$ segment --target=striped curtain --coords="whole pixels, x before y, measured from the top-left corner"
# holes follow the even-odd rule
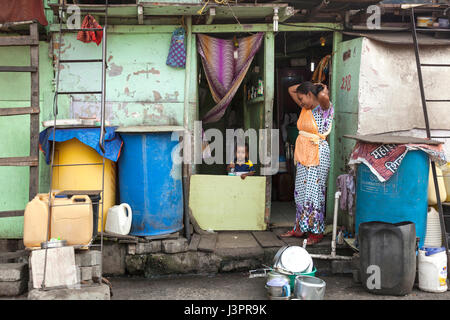
[[[258,51],[261,45],[264,33],[258,33],[248,37],[237,39],[238,44],[237,53],[237,59],[234,58],[235,45],[233,40],[228,40],[216,38],[200,34],[197,35],[198,41],[198,51],[201,57],[207,80],[214,100],[216,104],[202,119],[203,123],[210,123],[218,121],[221,119],[239,87],[247,72],[257,51]]]

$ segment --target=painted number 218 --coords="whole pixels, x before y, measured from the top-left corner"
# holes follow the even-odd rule
[[[342,82],[341,89],[342,90],[350,91],[351,89],[351,75],[347,75],[347,76],[342,78]]]

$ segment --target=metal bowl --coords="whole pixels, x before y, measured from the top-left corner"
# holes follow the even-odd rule
[[[66,246],[67,245],[67,241],[65,240],[58,240],[56,241],[52,241],[42,242],[41,245],[41,249],[53,248],[57,248]]]

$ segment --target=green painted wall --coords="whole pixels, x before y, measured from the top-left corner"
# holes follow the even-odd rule
[[[29,167],[0,167],[0,211],[23,210],[28,202],[29,198]],[[0,134],[2,138],[0,142],[0,157],[29,156],[30,123],[28,114],[19,116],[0,117]],[[30,73],[0,73],[0,108],[30,106]],[[48,43],[41,41],[39,46],[40,80],[40,106],[41,110],[40,119],[44,119],[51,113],[53,93],[51,80],[53,76],[51,61],[48,54]],[[28,47],[0,47],[0,60],[3,65],[10,65],[23,66],[30,65],[30,51]],[[21,238],[23,234],[23,217],[11,217],[7,218],[0,218],[0,238]],[[39,192],[48,192],[48,168],[41,153],[40,158],[40,179]]]
[[[107,55],[108,67],[106,82],[107,93],[106,118],[112,125],[126,126],[137,125],[183,125],[184,111],[184,89],[185,73],[184,69],[169,67],[166,63],[171,37],[171,32],[157,33],[140,33],[130,26],[128,35],[122,26],[119,33],[108,33]],[[76,91],[99,90],[101,85],[101,65],[92,63],[72,63],[61,66],[60,81],[60,87],[62,91]],[[62,41],[61,54],[61,59],[78,59],[101,58],[101,45],[97,46],[93,43],[86,44],[76,39],[76,34],[65,34]],[[70,117],[100,116],[100,95],[71,95],[67,104],[61,106],[67,110]],[[53,34],[54,41],[58,42],[58,34]],[[173,26],[170,30],[174,31],[177,26]],[[58,51],[54,50],[55,56]]]
[[[348,173],[348,163],[351,152],[355,144],[354,140],[342,137],[347,134],[356,134],[358,127],[359,85],[359,81],[361,58],[362,38],[357,38],[352,40],[341,42],[337,47],[334,60],[336,71],[333,77],[335,92],[333,95],[335,112],[334,123],[334,146],[332,146],[332,170],[330,170],[329,191],[327,197],[327,221],[331,223],[333,218],[334,198],[334,194],[336,190],[336,179],[341,174]],[[345,212],[339,211],[339,224],[344,224],[350,230],[354,220]]]

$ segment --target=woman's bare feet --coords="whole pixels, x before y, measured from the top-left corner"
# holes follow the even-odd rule
[[[297,231],[291,230],[285,233],[280,235],[280,237],[302,237],[306,234],[303,232]]]

